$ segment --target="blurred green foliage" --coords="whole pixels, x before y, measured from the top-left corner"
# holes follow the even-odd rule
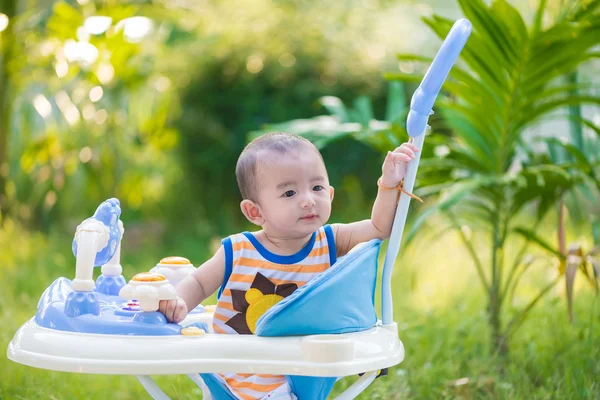
[[[320,112],[313,99],[327,93],[345,98],[367,93],[381,99],[381,70],[389,44],[400,40],[385,36],[385,25],[391,29],[396,23],[385,15],[396,3],[349,1],[342,6],[293,1],[273,2],[258,0],[242,4],[230,0],[213,4],[148,1],[115,4],[91,1],[58,1],[48,8],[42,3],[26,9],[20,1],[10,2],[17,9],[2,37],[14,36],[14,41],[3,42],[2,62],[8,69],[2,92],[10,107],[2,119],[6,129],[0,130],[0,143],[8,149],[5,161],[0,154],[1,174],[0,195],[2,210],[34,228],[48,229],[56,223],[70,227],[107,197],[116,196],[122,201],[126,220],[157,220],[204,235],[225,234],[244,225],[239,209],[234,173],[235,162],[246,141],[246,133],[267,122]],[[379,155],[357,142],[350,141],[342,148],[351,158],[344,162],[332,151],[324,156],[331,163],[333,181],[353,191],[378,168]],[[351,161],[366,158],[375,166],[367,171]],[[340,191],[340,199],[357,197]]]
[[[169,186],[177,177],[177,167],[173,164],[172,153],[178,142],[178,133],[167,124],[177,104],[174,87],[168,77],[170,64],[160,62],[167,52],[176,49],[167,45],[179,14],[158,4],[120,5],[71,4],[61,1],[46,9],[26,11],[16,16],[11,23],[15,39],[10,59],[6,61],[10,83],[12,106],[6,140],[9,147],[5,206],[14,216],[35,226],[48,228],[52,220],[61,221],[68,217],[79,217],[105,197],[118,196],[132,210],[140,209],[143,202],[146,213],[155,212]],[[106,26],[93,18],[98,15],[109,18]],[[159,18],[156,24],[138,14]]]

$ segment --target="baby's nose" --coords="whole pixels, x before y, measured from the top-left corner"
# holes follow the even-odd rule
[[[316,203],[315,199],[314,198],[311,194],[308,194],[304,196],[302,200],[301,205],[304,208],[308,208],[313,207]]]

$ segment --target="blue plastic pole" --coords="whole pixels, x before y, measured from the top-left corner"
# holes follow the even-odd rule
[[[412,194],[421,154],[429,116],[432,112],[433,105],[446,78],[464,46],[472,30],[471,24],[466,18],[456,21],[446,38],[419,86],[413,95],[407,120],[407,131],[413,142],[419,150],[416,154],[416,158],[408,163],[407,169],[404,180],[404,189]],[[401,246],[401,242],[411,198],[402,192],[397,208],[384,264],[382,283],[382,324],[387,325],[393,322],[393,308],[391,284],[391,278],[394,264]]]

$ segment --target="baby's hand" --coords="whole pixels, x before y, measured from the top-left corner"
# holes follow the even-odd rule
[[[166,318],[169,322],[179,323],[184,319],[188,313],[187,305],[181,298],[177,297],[176,299],[168,300],[163,300],[159,302],[159,311],[164,314]]]
[[[404,178],[407,167],[407,163],[415,158],[415,152],[419,151],[417,147],[414,144],[407,142],[398,147],[392,152],[388,152],[382,167],[382,175],[380,183],[385,187],[393,188],[399,185]]]

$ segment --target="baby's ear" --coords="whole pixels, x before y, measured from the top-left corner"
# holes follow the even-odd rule
[[[240,204],[241,211],[250,222],[259,226],[261,226],[264,224],[264,220],[257,205],[252,201],[248,199],[244,199]]]
[[[333,186],[330,186],[330,200],[333,201],[334,197],[334,191],[335,191]]]

